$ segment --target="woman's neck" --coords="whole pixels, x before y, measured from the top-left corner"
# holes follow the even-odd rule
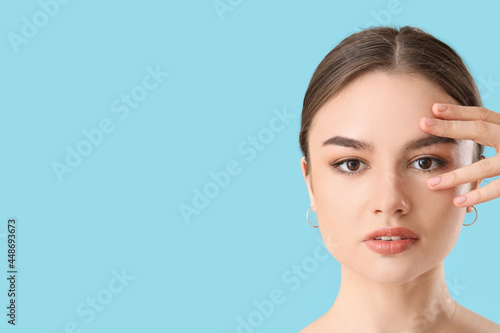
[[[456,310],[457,304],[451,297],[447,288],[444,275],[444,262],[412,281],[397,285],[376,283],[367,279],[346,267],[342,265],[341,283],[339,292],[335,303],[324,317],[324,324],[333,323],[344,328],[346,332],[403,332],[407,333],[420,332],[438,332],[445,331],[447,325],[452,320]]]

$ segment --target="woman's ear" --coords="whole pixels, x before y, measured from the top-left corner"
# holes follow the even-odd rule
[[[311,203],[311,210],[316,211],[315,201],[314,196],[312,189],[311,178],[311,171],[309,168],[309,174],[306,173],[307,169],[307,164],[306,160],[304,156],[302,156],[301,161],[300,159],[302,173],[307,187]]]
[[[471,183],[471,186],[470,191],[472,191],[479,188],[482,181],[482,179],[476,181]],[[471,213],[473,210],[473,208],[471,207],[467,207],[466,212],[467,213]],[[480,161],[481,160],[485,159],[485,156],[481,155],[480,157]]]

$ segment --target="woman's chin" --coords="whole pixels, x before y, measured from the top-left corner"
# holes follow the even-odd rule
[[[420,265],[416,264],[415,260],[391,260],[388,258],[383,258],[383,260],[372,260],[367,263],[361,263],[355,267],[349,268],[361,276],[368,280],[378,284],[393,285],[398,285],[410,282],[426,272],[428,270]]]

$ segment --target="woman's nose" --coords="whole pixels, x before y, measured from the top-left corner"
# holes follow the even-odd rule
[[[398,215],[405,215],[411,210],[408,194],[408,187],[404,178],[395,171],[383,171],[374,183],[375,189],[374,188],[373,207],[374,214],[383,214],[389,216]]]

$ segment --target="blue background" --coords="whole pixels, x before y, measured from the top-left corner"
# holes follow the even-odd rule
[[[487,108],[500,112],[500,86],[481,84],[487,80],[500,82],[498,31],[499,3],[478,0],[458,7],[455,1],[399,1],[399,13],[388,12],[391,1],[222,1],[231,9],[218,16],[212,1],[70,1],[59,6],[45,22],[39,1],[27,0],[0,4],[1,99],[0,140],[2,159],[0,202],[0,269],[4,277],[7,262],[6,223],[9,217],[18,218],[18,287],[16,328],[6,323],[7,279],[0,281],[1,327],[2,332],[72,332],[72,324],[83,332],[236,332],[240,318],[257,322],[254,332],[296,332],[323,314],[332,305],[339,287],[339,265],[331,256],[321,261],[313,256],[321,234],[304,220],[310,202],[300,171],[298,137],[302,99],[314,69],[329,50],[349,34],[371,25],[415,25],[450,44],[464,58],[477,82]],[[464,229],[454,250],[446,260],[446,277],[452,296],[462,305],[494,321],[500,322],[498,247],[500,200],[478,205],[479,219],[474,226]],[[65,163],[67,145],[74,150],[85,137],[82,131],[95,129],[108,118],[113,128],[72,171],[57,177],[52,163]],[[185,220],[180,212],[181,204],[191,205],[196,192],[211,182],[210,172],[219,173],[233,159],[239,168],[198,213]],[[268,127],[276,111],[293,114],[281,132],[268,133],[267,142],[249,162],[248,139]],[[126,115],[113,108],[113,102],[134,90],[148,95]],[[16,49],[8,37],[22,32],[25,17],[33,23],[33,15],[42,27]],[[280,300],[258,323],[257,304],[266,304],[274,290]],[[155,89],[140,90],[149,69],[170,73],[146,82]],[[307,265],[310,274],[290,280],[293,265]],[[97,312],[88,305],[94,297],[104,305]],[[127,277],[122,283],[115,276],[124,273]],[[486,156],[495,154],[489,147]]]

